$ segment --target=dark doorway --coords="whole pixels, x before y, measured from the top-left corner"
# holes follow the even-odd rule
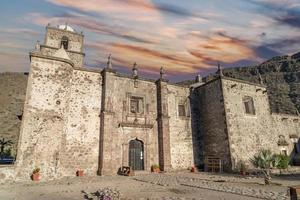
[[[131,140],[129,143],[129,166],[134,170],[144,170],[144,158],[143,143],[142,141],[135,139],[136,140]]]

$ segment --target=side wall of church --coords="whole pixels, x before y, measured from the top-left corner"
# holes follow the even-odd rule
[[[226,171],[231,169],[231,164],[229,144],[226,121],[224,110],[224,104],[222,90],[222,84],[219,78],[207,83],[194,89],[191,96],[191,100],[192,114],[193,118],[192,125],[193,132],[195,161],[197,166],[202,166],[205,158],[208,157],[217,157],[223,159],[223,169]]]
[[[18,148],[16,168],[16,175],[17,179],[23,179],[28,180],[33,170],[38,167],[41,169],[41,175],[44,180],[60,177],[59,162],[59,156],[62,149],[62,142],[64,138],[68,115],[68,105],[70,97],[71,85],[70,81],[72,76],[72,65],[69,63],[61,59],[54,60],[39,56],[31,56],[31,66],[28,83],[22,123]]]
[[[100,163],[99,170],[101,174],[116,174],[120,166],[129,166],[129,142],[136,139],[142,141],[144,148],[144,166],[145,170],[150,170],[151,165],[158,164],[158,139],[156,117],[157,119],[157,110],[156,87],[155,83],[139,79],[135,79],[127,77],[123,77],[111,72],[104,72],[104,88],[103,97],[102,120],[101,141],[102,146],[100,149],[102,157]],[[131,113],[130,102],[131,97],[136,97],[142,99],[139,104],[140,109],[140,113]]]
[[[194,164],[193,157],[193,150],[192,137],[191,124],[189,94],[189,88],[169,84],[167,85],[168,91],[168,110],[169,114],[170,140],[170,144],[171,164],[173,169],[182,169],[190,167]],[[185,116],[179,116],[179,112],[178,107],[180,105],[185,105]]]
[[[293,145],[290,139],[290,135],[300,135],[299,129],[300,131],[299,117],[279,114],[271,114],[269,104],[266,88],[261,86],[225,78],[222,81],[226,116],[228,127],[228,131],[230,142],[230,148],[232,159],[233,169],[239,169],[242,161],[251,168],[250,159],[262,149],[268,149],[275,153],[280,153],[281,150],[285,149],[289,155],[293,150]],[[243,99],[244,96],[249,96],[253,98],[255,110],[255,115],[246,114]],[[278,144],[280,142],[280,138],[288,144],[283,146]]]

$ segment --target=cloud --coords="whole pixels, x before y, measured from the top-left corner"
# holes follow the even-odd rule
[[[296,37],[292,38],[289,38],[279,39],[268,42],[266,42],[254,48],[254,52],[255,51],[257,56],[264,59],[269,59],[275,56],[286,54],[290,54],[299,51],[300,37]]]
[[[1,30],[0,29],[0,33],[11,34],[27,34],[25,35],[36,37],[41,35],[42,34],[38,32],[31,29],[25,28],[9,28]]]
[[[285,54],[297,48],[298,31],[295,27],[299,26],[299,6],[296,1],[286,0],[286,5],[279,0],[250,0],[255,6],[246,3],[237,4],[233,1],[224,3],[220,0],[220,6],[215,8],[215,2],[209,1],[200,3],[195,1],[167,1],[135,0],[45,0],[57,9],[44,13],[32,12],[25,17],[26,24],[33,24],[44,27],[49,23],[57,25],[67,22],[77,30],[84,30],[85,38],[84,44],[86,54],[85,61],[88,66],[104,67],[108,54],[112,52],[114,65],[121,71],[129,71],[133,63],[137,62],[141,71],[154,75],[158,73],[161,66],[165,67],[168,74],[191,74],[210,70],[211,66],[215,67],[217,60],[227,65],[225,66],[259,62],[274,55]],[[1,29],[8,34],[20,34],[24,38],[42,36],[34,31],[36,30],[18,28],[12,29]],[[13,39],[3,43],[6,47],[17,48]]]
[[[117,62],[117,64],[124,65],[131,68],[132,63],[136,62],[140,64],[141,66],[145,67],[149,70],[159,70],[160,67],[163,66],[170,72],[183,72],[190,73],[195,72],[204,67],[201,63],[197,63],[197,61],[188,55],[184,57],[185,56],[174,55],[166,53],[161,51],[149,49],[148,48],[131,45],[113,43],[108,46],[111,46],[111,52],[115,52],[113,55]]]
[[[208,63],[220,61],[230,63],[236,62],[240,60],[252,58],[255,59],[255,54],[249,45],[249,41],[230,36],[225,32],[219,31],[210,36],[197,35],[193,34],[194,38],[190,42],[188,50],[190,54],[200,59],[203,63]]]
[[[87,29],[92,32],[97,33],[104,35],[112,36],[121,38],[135,42],[148,43],[153,44],[151,43],[155,43],[159,42],[153,37],[145,35],[140,35],[132,33],[132,31],[127,28],[120,26],[111,26],[107,24],[97,21],[85,15],[80,15],[72,13],[66,13],[52,17],[46,17],[39,13],[32,13],[28,14],[27,19],[33,20],[33,22],[39,25],[43,26],[48,23],[57,24],[62,24],[66,22],[66,21],[70,24],[75,25],[79,27]]]
[[[267,44],[265,45],[261,45],[259,46],[254,48],[255,54],[259,57],[264,59],[268,59],[273,57],[276,56],[280,55],[280,53],[278,51],[274,50],[270,47],[271,46]]]
[[[257,12],[263,13],[267,16],[269,16],[270,17],[280,25],[287,25],[296,28],[300,28],[300,4],[298,0],[289,0],[285,1],[279,0],[252,0],[252,2],[260,6],[260,7]]]
[[[290,11],[288,12],[282,16],[276,17],[273,18],[276,20],[277,20],[277,22],[281,24],[285,24],[296,28],[300,28],[300,12],[296,12]]]
[[[158,2],[153,2],[149,0],[102,0],[100,4],[98,0],[91,0],[87,1],[83,0],[79,0],[75,1],[71,0],[48,0],[48,2],[61,6],[69,7],[74,8],[81,11],[103,12],[110,13],[114,12],[122,15],[122,14],[126,13],[130,19],[135,19],[130,16],[136,16],[137,13],[140,17],[135,20],[150,21],[155,20],[160,17],[159,14],[168,14],[177,15],[181,17],[193,17],[206,18],[215,17],[215,15],[211,15],[211,13],[200,14],[196,12],[191,11],[175,5]]]
[[[61,6],[77,9],[79,11],[90,12],[101,13],[105,13],[110,15],[113,17],[124,20],[125,19],[129,19],[137,21],[150,22],[159,20],[160,16],[157,10],[150,1],[144,0],[105,0],[101,0],[101,4],[98,0],[88,0],[90,1],[82,0],[75,0],[77,1],[69,0],[48,0],[48,2]],[[115,16],[110,14],[115,13]]]

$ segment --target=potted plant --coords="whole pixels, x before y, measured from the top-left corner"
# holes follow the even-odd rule
[[[76,172],[76,176],[80,177],[84,176],[84,171],[82,170],[77,170]]]
[[[33,181],[39,181],[40,179],[40,172],[39,174],[40,170],[40,167],[39,169],[38,167],[34,169],[32,173],[31,178]]]
[[[159,165],[155,164],[151,166],[151,172],[159,173],[160,172],[160,168]]]
[[[240,173],[243,177],[244,176],[246,175],[246,166],[244,162],[241,162],[240,167]]]

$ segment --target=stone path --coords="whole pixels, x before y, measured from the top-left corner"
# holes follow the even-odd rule
[[[235,194],[252,197],[263,199],[278,200],[289,200],[288,192],[286,187],[277,187],[275,192],[273,187],[269,187],[261,185],[250,183],[239,183],[235,182],[235,183],[226,182],[226,180],[216,180],[212,181],[208,180],[204,180],[200,178],[192,178],[188,176],[182,175],[177,175],[175,176],[171,174],[151,174],[147,175],[143,175],[134,177],[135,180],[154,184],[164,186],[178,186],[178,185],[212,190]]]

